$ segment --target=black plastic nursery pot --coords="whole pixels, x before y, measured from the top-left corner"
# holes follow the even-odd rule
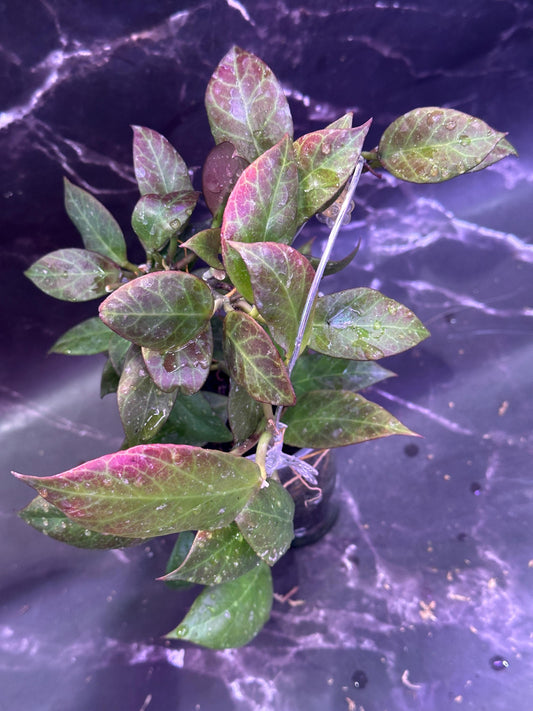
[[[503,1],[340,3],[179,2],[71,4],[30,1],[0,7],[0,128],[3,271],[0,431],[2,435],[1,506],[0,707],[15,711],[92,711],[95,707],[136,711],[325,711],[385,711],[422,710],[529,711],[533,703],[531,586],[533,567],[531,522],[532,386],[532,154],[529,136],[533,98],[533,6]],[[431,331],[431,337],[411,351],[382,362],[399,376],[367,389],[365,396],[390,410],[422,438],[393,437],[336,450],[338,520],[315,544],[291,549],[274,568],[275,599],[271,619],[253,643],[237,650],[213,651],[162,638],[182,619],[198,590],[173,591],[155,579],[163,574],[174,537],[119,551],[80,551],[40,535],[16,516],[33,494],[8,472],[51,475],[121,447],[122,432],[113,396],[99,400],[101,358],[45,355],[54,341],[70,326],[94,314],[94,305],[58,302],[40,293],[21,273],[42,254],[71,245],[77,237],[63,210],[62,175],[95,194],[126,227],[136,196],[132,173],[130,124],[150,126],[168,136],[197,176],[211,144],[202,101],[207,80],[221,57],[235,43],[267,61],[283,84],[295,119],[295,135],[319,128],[351,109],[358,124],[375,117],[367,145],[369,149],[393,118],[417,106],[447,106],[474,114],[508,135],[521,156],[440,185],[406,185],[387,177],[362,176],[351,221],[338,238],[334,257],[341,258],[361,240],[359,253],[348,269],[324,282],[325,291],[368,285],[409,306]],[[318,255],[328,228],[315,221],[306,228]]]

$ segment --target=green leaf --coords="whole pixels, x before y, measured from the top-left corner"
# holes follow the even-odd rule
[[[263,410],[262,405],[251,397],[246,388],[238,385],[235,381],[231,380],[230,390],[228,404],[228,418],[230,427],[236,443],[242,443],[255,433],[263,417]]]
[[[206,588],[195,601],[180,625],[168,634],[166,638],[185,640],[213,649],[236,648],[246,644],[255,637],[269,618],[272,602],[273,589],[270,568],[262,561],[258,566],[233,581]]]
[[[210,212],[215,215],[222,209],[233,187],[239,176],[249,163],[238,155],[232,143],[224,141],[213,148],[209,153],[204,163],[202,171],[202,188],[205,201]]]
[[[76,547],[88,549],[113,549],[134,546],[146,539],[134,538],[129,538],[98,533],[90,530],[69,518],[59,509],[38,495],[23,509],[18,514],[24,521],[40,532],[54,539]]]
[[[289,106],[281,86],[269,67],[256,56],[239,48],[234,46],[226,54],[217,67],[211,78],[206,91],[205,103],[212,134],[217,144],[227,141],[233,144],[238,154],[251,163],[256,158],[275,144],[287,133],[292,137],[293,127]]]
[[[399,117],[383,133],[378,149],[378,157],[383,166],[391,173],[402,180],[418,183],[435,183],[445,181],[469,171],[482,162],[506,134],[494,130],[481,120],[457,110],[434,107],[424,107],[415,109]]]
[[[88,250],[99,253],[122,267],[127,265],[126,245],[122,231],[115,219],[107,209],[94,197],[89,193],[71,183],[68,179],[64,177],[65,206],[68,216],[81,234],[84,246]]]
[[[107,359],[103,367],[100,386],[100,398],[104,398],[108,394],[116,393],[118,389],[120,377],[118,372],[115,369],[110,359]]]
[[[196,205],[199,196],[199,192],[189,191],[179,191],[162,196],[155,194],[146,194],[141,196],[134,209],[132,216],[132,227],[147,251],[156,251],[160,249],[174,236],[179,234],[185,228],[186,224]]]
[[[297,398],[312,390],[346,390],[357,391],[395,375],[394,373],[384,368],[373,361],[358,361],[340,358],[334,358],[319,354],[311,354],[307,353],[299,357],[292,372],[291,379]]]
[[[294,144],[299,176],[297,224],[301,224],[314,214],[321,211],[327,204],[337,194],[353,171],[362,149],[363,143],[371,123],[369,120],[361,126],[352,129],[328,128],[307,134],[299,138]]]
[[[287,357],[291,357],[298,331],[301,318],[314,276],[314,270],[306,258],[296,250],[286,245],[272,242],[249,244],[229,243],[239,254],[243,260],[248,271],[253,292],[254,302],[259,312],[266,322],[273,337],[286,351]]]
[[[406,307],[374,290],[367,288],[351,289],[321,297],[317,300],[310,343],[312,349],[330,356],[358,360],[374,360],[399,353],[414,346],[429,336],[428,332],[416,316]]]
[[[114,368],[119,375],[123,369],[126,356],[131,346],[131,342],[115,333],[111,331],[111,339],[109,345],[109,357]]]
[[[184,531],[179,534],[166,566],[166,574],[170,573],[180,566],[187,556],[195,537],[195,531]],[[176,589],[190,588],[192,584],[187,581],[176,579],[169,580],[164,577],[162,579],[169,588]]]
[[[248,500],[261,485],[260,468],[252,461],[225,453],[183,445],[161,444],[149,444],[138,446],[92,460],[55,476],[45,477],[14,475],[36,489],[41,496],[60,509],[68,516],[91,530],[122,536],[147,538],[188,530],[206,530],[229,525]]]
[[[396,434],[413,435],[411,431],[384,409],[356,393],[345,391],[317,390],[302,394],[295,406],[286,410],[283,415],[283,421],[287,426],[285,433],[285,444],[297,447],[329,448],[338,447]]]
[[[203,445],[208,442],[215,443],[232,441],[232,435],[203,393],[196,393],[190,396],[178,395],[168,419],[160,431],[157,438],[158,442],[180,443],[196,445]]]
[[[123,370],[120,379],[117,393],[118,407],[126,438],[129,445],[139,444],[153,439],[170,415],[177,394],[162,392],[154,383],[147,371],[139,347],[132,346],[126,358]]]
[[[118,266],[105,257],[95,252],[74,248],[56,250],[44,256],[35,262],[29,269],[25,271],[25,275],[43,292],[58,299],[76,302],[91,300],[107,294],[120,284],[122,273]]]
[[[226,314],[224,322],[224,346],[227,364],[231,375],[238,384],[245,388],[254,399],[277,405],[289,405],[294,403],[295,397],[286,368],[276,348],[267,334],[255,320],[246,314],[235,311]]]
[[[133,149],[134,171],[141,195],[150,194],[164,196],[170,193],[193,191],[187,167],[185,163],[179,154],[166,138],[154,130],[144,127],[132,126],[134,134]]]
[[[266,483],[245,506],[236,518],[236,522],[244,537],[258,556],[270,566],[274,565],[284,554],[289,548],[294,536],[293,521],[295,505],[293,500],[281,484],[270,478]]]
[[[207,327],[202,331],[191,341],[180,349],[168,351],[164,353],[145,348],[142,349],[143,358],[150,376],[159,389],[165,392],[171,392],[177,389],[185,395],[190,395],[200,390],[205,382],[209,373],[212,360],[213,344],[212,331],[209,322]]]
[[[497,144],[481,162],[468,171],[470,173],[476,172],[485,168],[511,155],[518,156],[517,152],[510,142],[503,138]]]
[[[181,565],[160,579],[165,581],[182,580],[207,585],[212,585],[234,580],[260,564],[260,560],[246,541],[236,524],[232,522],[229,526],[213,531],[199,531],[196,536],[187,556]]]
[[[324,272],[324,276],[327,276],[335,274],[339,272],[351,263],[351,262],[357,254],[359,250],[360,242],[347,256],[340,260],[329,260],[326,265]],[[307,258],[314,269],[317,268],[321,258],[311,256],[307,256]]]
[[[262,155],[244,170],[232,191],[225,208],[221,233],[221,243],[224,265],[233,283],[246,299],[251,299],[251,290],[247,273],[242,264],[242,260],[230,244],[230,240],[247,243],[254,243],[267,241],[289,244],[293,240],[296,229],[296,214],[298,187],[298,174],[291,139],[286,135],[280,142]]]
[[[184,272],[172,271],[164,271],[143,275],[124,285],[108,297],[100,306],[100,318],[113,330],[123,337],[141,346],[161,351],[184,346],[206,327],[213,309],[213,299],[209,287],[200,279]]]
[[[221,250],[220,239],[220,228],[211,228],[200,231],[193,236],[181,245],[183,249],[189,249],[210,266],[216,269],[223,269],[223,265],[219,258]]]
[[[109,347],[110,340],[113,333],[97,316],[86,320],[78,324],[66,332],[54,343],[49,352],[73,355],[89,355],[107,351]]]

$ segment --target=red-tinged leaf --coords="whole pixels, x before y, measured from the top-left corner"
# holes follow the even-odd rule
[[[214,269],[223,269],[223,265],[219,258],[221,250],[220,239],[220,228],[210,228],[198,232],[181,245],[183,249],[189,249],[207,264]]]
[[[295,505],[293,499],[281,485],[271,478],[266,483],[245,506],[236,518],[236,522],[244,537],[256,554],[270,566],[274,565],[284,554],[289,548],[294,536],[293,521]]]
[[[253,318],[241,312],[233,311],[226,315],[224,322],[224,346],[226,361],[230,374],[239,385],[245,388],[255,400],[276,405],[291,405],[296,400],[287,370],[276,348],[265,331]]]
[[[112,337],[116,335],[97,317],[93,317],[83,321],[70,329],[66,332],[54,343],[49,352],[72,355],[89,355],[107,351]]]
[[[187,530],[208,530],[229,525],[255,491],[259,489],[262,482],[259,468],[254,462],[225,453],[183,445],[152,444],[138,446],[92,460],[58,475],[47,477],[13,474],[34,488],[45,499],[62,510],[66,515],[90,529],[104,533],[137,538],[146,538]]]
[[[161,351],[184,346],[205,328],[211,316],[214,301],[210,289],[202,280],[188,273],[175,271],[165,271],[143,275],[124,285],[117,290],[100,305],[100,317],[110,328],[123,337],[141,346]]]
[[[239,242],[252,243],[267,241],[288,244],[293,240],[296,229],[296,215],[298,188],[298,174],[291,140],[286,135],[280,142],[262,155],[242,173],[229,198],[224,213],[221,234],[222,251],[225,268],[237,289],[248,299],[251,293],[246,271],[239,256],[228,244],[230,240]]]
[[[255,55],[234,46],[226,54],[217,67],[207,87],[205,103],[212,134],[217,144],[227,141],[231,142],[240,156],[251,162],[275,144],[287,133],[292,137],[293,125],[289,107],[282,88],[270,68]]]
[[[94,197],[89,193],[71,183],[68,179],[64,178],[65,207],[68,215],[82,236],[84,247],[88,250],[98,253],[108,258],[115,263],[123,266],[127,265],[126,245],[121,228],[108,210]]]
[[[159,579],[165,581],[183,580],[205,585],[213,585],[234,580],[260,564],[260,560],[245,539],[235,523],[230,526],[213,531],[198,531],[186,558],[178,567]]]
[[[347,391],[318,390],[306,393],[299,398],[295,406],[286,410],[283,415],[283,421],[287,426],[285,437],[286,444],[297,447],[330,448],[349,445],[396,434],[413,436],[415,434],[383,408],[367,400],[359,394]]]
[[[225,141],[212,148],[205,161],[202,172],[202,191],[208,208],[215,216],[226,202],[229,195],[239,176],[249,163],[237,154],[234,146],[229,141]]]
[[[231,382],[228,403],[228,421],[236,443],[242,443],[255,433],[263,417],[263,409],[260,403],[253,399],[246,389],[232,380]]]
[[[315,273],[313,267],[301,253],[289,246],[272,242],[253,243],[229,243],[231,247],[237,251],[243,260],[248,271],[253,292],[253,300],[259,312],[266,322],[273,337],[286,351],[289,358],[292,354],[302,314]]]
[[[394,355],[414,346],[429,336],[428,332],[416,316],[406,307],[375,290],[367,288],[357,288],[319,297],[316,304],[310,343],[312,349],[330,356],[358,360],[376,360],[386,356]]]
[[[337,194],[353,171],[362,149],[363,143],[371,123],[370,120],[361,126],[352,129],[328,128],[307,134],[299,138],[294,144],[299,176],[297,223],[301,224],[310,217],[323,209]]]
[[[242,242],[256,242],[265,241],[290,243],[294,236],[298,187],[298,174],[292,142],[287,134],[277,144],[264,153],[243,171],[231,193],[225,209],[221,235],[222,241],[231,240]]]
[[[316,353],[305,353],[298,358],[291,375],[291,379],[297,398],[307,392],[314,390],[345,390],[356,391],[366,388],[387,378],[396,375],[373,361],[360,361],[330,357]]]
[[[213,350],[213,342],[211,326],[209,325],[191,341],[180,349],[160,353],[151,349],[143,348],[142,353],[149,375],[160,390],[167,392],[177,390],[186,395],[191,395],[201,389],[209,373]]]
[[[134,171],[141,195],[152,193],[162,196],[172,193],[184,191],[189,193],[193,189],[185,162],[169,141],[156,131],[145,127],[132,126],[134,134],[133,147]]]
[[[418,183],[435,183],[445,181],[471,170],[482,162],[504,137],[505,134],[494,130],[481,120],[457,110],[435,107],[424,107],[412,110],[395,120],[385,131],[379,143],[378,154],[379,161],[391,173],[402,180]]]
[[[352,128],[353,118],[353,112],[348,112],[348,113],[340,117],[336,120],[325,127],[327,129],[348,129]]]
[[[509,156],[518,156],[517,151],[508,140],[503,137],[484,159],[478,164],[468,171],[470,173],[477,172]]]
[[[91,530],[67,517],[62,511],[38,495],[23,509],[19,513],[20,518],[37,530],[51,538],[79,548],[90,549],[114,549],[128,547],[137,545],[146,539],[124,537],[102,534]]]
[[[168,241],[172,237],[179,234],[185,228],[186,224],[196,205],[199,196],[199,192],[189,191],[181,191],[162,196],[155,194],[145,194],[138,200],[132,215],[132,227],[145,248],[149,251],[155,251],[161,249]]]
[[[186,640],[213,649],[235,648],[245,645],[255,637],[269,618],[272,602],[273,588],[270,568],[262,560],[259,565],[235,580],[208,587],[200,594],[179,626],[165,636],[170,639]]]
[[[146,442],[155,437],[170,415],[176,398],[176,393],[162,392],[155,384],[147,371],[140,349],[136,346],[131,346],[125,361],[123,370],[120,377],[117,394],[118,407],[126,438],[129,446]]]
[[[70,248],[55,251],[46,255],[34,263],[24,274],[40,289],[47,294],[58,299],[77,302],[91,300],[107,294],[121,284],[122,272],[118,266],[107,258],[98,253],[82,249]]]

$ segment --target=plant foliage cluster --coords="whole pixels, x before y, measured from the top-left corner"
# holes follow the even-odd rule
[[[343,199],[343,191],[359,162],[368,170],[384,169],[407,182],[438,182],[483,168],[515,151],[504,136],[480,120],[455,110],[432,107],[415,109],[390,124],[374,151],[362,152],[370,122],[354,128],[349,113],[324,128],[293,139],[293,121],[283,90],[271,70],[255,56],[234,46],[220,62],[207,87],[205,102],[215,146],[206,159],[202,176],[203,199],[213,215],[209,223],[194,226],[190,219],[199,199],[183,159],[164,137],[150,128],[134,126],[133,164],[140,195],[130,222],[146,253],[145,264],[130,263],[122,229],[106,208],[86,191],[65,180],[65,207],[83,241],[83,248],[60,249],[39,259],[25,274],[44,292],[59,299],[78,301],[100,298],[99,314],[70,329],[53,345],[52,352],[67,354],[107,353],[101,384],[102,396],[115,391],[125,434],[125,448],[51,477],[17,475],[39,494],[20,514],[28,523],[50,536],[76,546],[92,548],[126,547],[161,535],[180,533],[163,580],[176,587],[192,583],[205,586],[183,621],[168,636],[216,648],[241,646],[251,639],[268,619],[272,600],[271,568],[292,544],[294,503],[275,472],[281,463],[294,466],[297,477],[314,478],[281,446],[332,448],[396,434],[413,434],[391,414],[364,398],[358,391],[392,374],[375,361],[411,348],[429,335],[410,309],[370,288],[352,288],[313,299],[307,326],[302,319],[318,265],[307,249],[292,246],[301,227],[315,214],[333,222]],[[356,250],[343,261],[326,263],[326,274],[338,271],[350,261]],[[227,393],[216,392],[212,382],[228,383]]]

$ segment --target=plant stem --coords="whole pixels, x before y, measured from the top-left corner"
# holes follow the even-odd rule
[[[261,473],[262,478],[265,480],[267,479],[266,463],[266,457],[268,449],[272,436],[271,432],[267,428],[261,435],[257,444],[255,459],[256,464],[259,466]]]

